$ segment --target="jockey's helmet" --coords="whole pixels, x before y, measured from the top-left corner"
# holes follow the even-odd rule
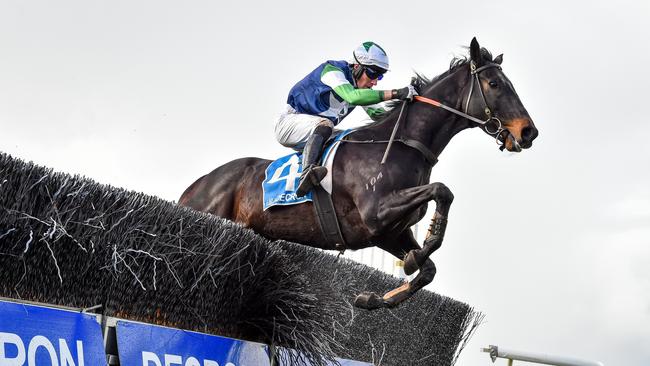
[[[384,49],[374,42],[369,41],[363,43],[353,51],[354,63],[375,68],[380,68],[376,71],[381,71],[386,72],[389,68],[389,59]]]

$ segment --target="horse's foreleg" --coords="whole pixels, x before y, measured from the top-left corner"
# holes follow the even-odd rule
[[[453,201],[453,195],[449,189],[443,185],[444,189],[440,191],[442,194],[436,198],[436,211],[433,217],[422,249],[418,248],[410,251],[404,260],[404,272],[409,275],[413,273],[423,266],[433,252],[441,247],[447,224],[447,217],[449,212],[450,206]]]
[[[432,282],[436,272],[435,264],[428,258],[423,264],[417,276],[411,281],[405,283],[399,287],[388,292],[382,296],[369,292],[363,293],[357,296],[355,300],[355,306],[367,309],[375,309],[383,307],[395,307],[412,296],[419,290],[428,284]],[[407,229],[393,241],[389,243],[384,243],[378,246],[389,252],[398,258],[403,260],[407,253],[420,248],[413,236],[411,230]]]
[[[425,241],[423,249],[414,249],[409,252],[405,259],[405,265],[404,269],[406,274],[410,275],[422,267],[429,256],[441,246],[447,222],[447,218],[452,201],[454,197],[450,190],[442,183],[433,183],[427,185],[409,188],[394,192],[379,204],[377,212],[377,218],[376,222],[378,226],[384,229],[390,227],[391,224],[403,218],[422,205],[431,200],[435,200],[436,204],[436,209],[427,238]]]
[[[437,208],[432,220],[424,242],[424,247],[412,250],[409,252],[404,260],[404,271],[408,276],[418,270],[418,268],[422,268],[422,266],[432,253],[439,249],[442,244],[447,224],[447,216],[442,214]]]
[[[449,189],[442,183],[430,183],[432,184],[403,189],[392,193],[381,200],[377,208],[375,225],[379,228],[385,229],[390,227],[394,222],[399,221],[422,205],[432,200],[436,200],[436,212],[439,212],[442,216],[446,217],[453,199],[453,195]]]

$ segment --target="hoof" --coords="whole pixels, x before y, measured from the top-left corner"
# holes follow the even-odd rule
[[[404,260],[404,271],[406,275],[410,275],[416,272],[420,267],[417,262],[416,257],[416,250],[411,250],[406,256]]]
[[[357,307],[369,310],[372,310],[384,307],[385,305],[383,298],[374,293],[368,292],[364,292],[356,297],[354,302],[354,306]]]

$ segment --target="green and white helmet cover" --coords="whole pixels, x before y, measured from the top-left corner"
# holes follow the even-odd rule
[[[383,48],[373,42],[369,41],[363,43],[353,51],[354,60],[362,65],[371,66],[375,66],[385,70],[389,70],[389,60],[387,55]]]

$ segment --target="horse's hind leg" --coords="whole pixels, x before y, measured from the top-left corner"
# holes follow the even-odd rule
[[[405,283],[399,287],[388,292],[381,297],[375,293],[367,292],[358,295],[355,301],[355,306],[367,309],[375,309],[383,307],[395,307],[412,296],[419,290],[428,284],[431,283],[436,273],[436,268],[433,262],[429,258],[423,263],[417,276],[411,281]],[[410,252],[420,248],[410,229],[407,229],[392,242],[380,244],[379,247],[387,251],[402,260]]]
[[[200,178],[184,191],[178,201],[179,205],[189,207],[199,211],[207,212],[220,217],[231,220],[236,220],[237,191],[240,187],[240,183],[243,179],[242,171],[247,167],[241,167],[241,160],[235,160],[235,161],[216,169]]]

